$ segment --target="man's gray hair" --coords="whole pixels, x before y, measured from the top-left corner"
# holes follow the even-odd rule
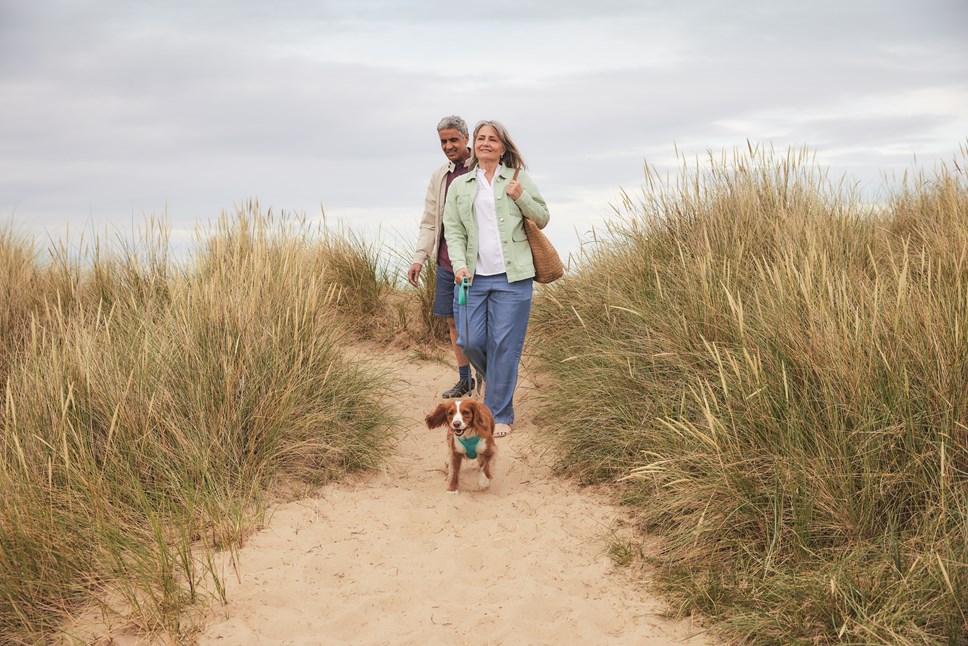
[[[456,129],[464,136],[468,136],[468,127],[465,121],[460,116],[452,115],[443,118],[439,123],[437,127],[438,132],[447,129]]]

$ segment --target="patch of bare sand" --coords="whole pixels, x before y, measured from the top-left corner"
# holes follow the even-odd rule
[[[276,506],[266,529],[252,536],[239,552],[237,564],[223,563],[229,604],[215,609],[198,640],[202,645],[231,644],[709,644],[713,641],[692,621],[674,621],[661,616],[665,606],[613,566],[606,554],[610,530],[624,515],[600,497],[551,476],[546,452],[531,432],[530,384],[525,373],[516,398],[518,421],[511,436],[499,440],[496,476],[489,492],[476,492],[477,470],[463,469],[459,496],[445,494],[444,430],[426,430],[422,419],[454,379],[454,369],[439,362],[417,360],[399,351],[368,350],[365,354],[396,372],[403,393],[394,401],[406,423],[389,465],[379,473],[323,488],[315,497]]]

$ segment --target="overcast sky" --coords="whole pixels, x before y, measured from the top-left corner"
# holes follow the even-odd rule
[[[185,244],[196,227],[247,199],[319,220],[322,204],[330,224],[344,223],[404,248],[415,240],[429,175],[444,160],[434,129],[440,117],[457,112],[472,125],[481,118],[502,120],[516,140],[552,212],[551,238],[567,253],[608,217],[622,190],[639,191],[645,163],[674,168],[676,148],[689,156],[765,142],[779,148],[808,146],[833,174],[845,173],[872,194],[883,184],[881,176],[953,159],[968,135],[968,0],[742,0],[738,1],[558,0],[470,3],[394,0],[165,0],[0,0],[0,225],[12,221],[16,231],[61,239],[65,230],[130,233],[146,214],[168,215],[176,244]]]

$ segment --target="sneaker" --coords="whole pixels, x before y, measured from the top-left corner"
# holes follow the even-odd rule
[[[475,384],[474,380],[472,378],[470,382],[463,380],[458,381],[452,388],[442,393],[442,398],[449,399],[460,398],[470,393],[474,390]]]

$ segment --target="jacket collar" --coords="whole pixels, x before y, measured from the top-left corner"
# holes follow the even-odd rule
[[[496,178],[500,178],[508,180],[513,176],[514,169],[508,168],[502,164],[499,168]],[[470,172],[466,173],[455,180],[456,181],[464,181],[465,183],[469,182],[476,181],[477,167],[476,167]]]
[[[448,163],[448,172],[454,172],[457,166],[454,162],[450,161]],[[462,165],[464,168],[468,168],[470,164],[470,155],[464,161]]]

